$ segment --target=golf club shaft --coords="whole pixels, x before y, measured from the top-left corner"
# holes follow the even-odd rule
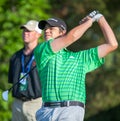
[[[13,84],[8,90],[8,91],[12,91],[10,90],[13,89],[14,85],[15,86],[23,79],[35,68],[37,67],[35,65],[32,69],[21,78],[20,79],[20,80]]]

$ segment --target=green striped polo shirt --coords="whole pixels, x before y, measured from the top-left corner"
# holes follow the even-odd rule
[[[85,103],[86,99],[85,79],[86,73],[87,73],[98,68],[99,67],[104,63],[104,59],[99,59],[98,54],[98,50],[96,46],[96,48],[92,48],[90,49],[77,52],[73,52],[66,50],[68,49],[63,49],[57,52],[56,53],[52,51],[50,44],[50,42],[53,40],[49,40],[38,45],[35,50],[34,52],[37,66],[41,82],[42,86],[42,96],[43,102],[47,102],[60,101],[70,100],[79,101]]]

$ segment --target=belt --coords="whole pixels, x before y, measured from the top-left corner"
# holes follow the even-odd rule
[[[24,102],[27,101],[31,101],[32,99],[33,98],[22,97],[18,98],[17,96],[16,98]]]
[[[47,102],[43,103],[43,106],[46,107],[62,107],[75,106],[79,106],[83,108],[86,106],[81,102],[77,101],[63,101],[61,102]]]
[[[33,100],[31,98],[23,97],[21,97],[20,100],[24,101],[28,101]]]

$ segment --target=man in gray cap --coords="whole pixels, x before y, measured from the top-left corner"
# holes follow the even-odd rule
[[[42,30],[38,28],[38,21],[34,20],[30,20],[25,24],[20,27],[23,31],[23,34],[22,34],[24,46],[23,48],[14,53],[10,60],[9,68],[8,81],[10,83],[14,84],[19,81],[20,81],[17,85],[13,88],[12,93],[13,98],[14,96],[14,101],[12,107],[12,121],[36,121],[35,116],[36,111],[40,108],[42,103],[41,94],[41,89],[40,78],[39,80],[37,69],[34,67],[36,67],[36,63],[34,59],[33,51],[34,49],[38,44],[39,37],[41,37],[41,34]],[[22,80],[20,80],[21,78],[22,77],[27,74],[28,73],[27,77],[26,75]]]
[[[39,22],[39,28],[44,30],[45,39],[46,41],[37,46],[34,51],[35,58],[39,74],[42,87],[42,97],[43,105],[40,110],[37,111],[36,116],[37,121],[83,121],[84,119],[85,108],[86,100],[86,86],[85,88],[86,81],[85,83],[86,74],[98,68],[103,65],[104,61],[104,57],[115,50],[118,46],[118,44],[115,36],[111,28],[106,20],[104,16],[97,11],[93,11],[88,15],[84,18],[82,20],[79,25],[78,25],[71,30],[67,33],[66,32],[66,26],[65,22],[59,19],[55,18],[51,18],[47,20],[43,20]],[[72,52],[66,49],[69,45],[81,38],[84,33],[90,28],[95,21],[99,24],[98,25],[102,31],[105,40],[102,44],[95,47],[90,48],[86,50],[81,50],[77,52]]]

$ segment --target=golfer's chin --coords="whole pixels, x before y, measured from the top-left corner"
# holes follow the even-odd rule
[[[47,41],[53,38],[50,36],[46,36],[45,39]]]

